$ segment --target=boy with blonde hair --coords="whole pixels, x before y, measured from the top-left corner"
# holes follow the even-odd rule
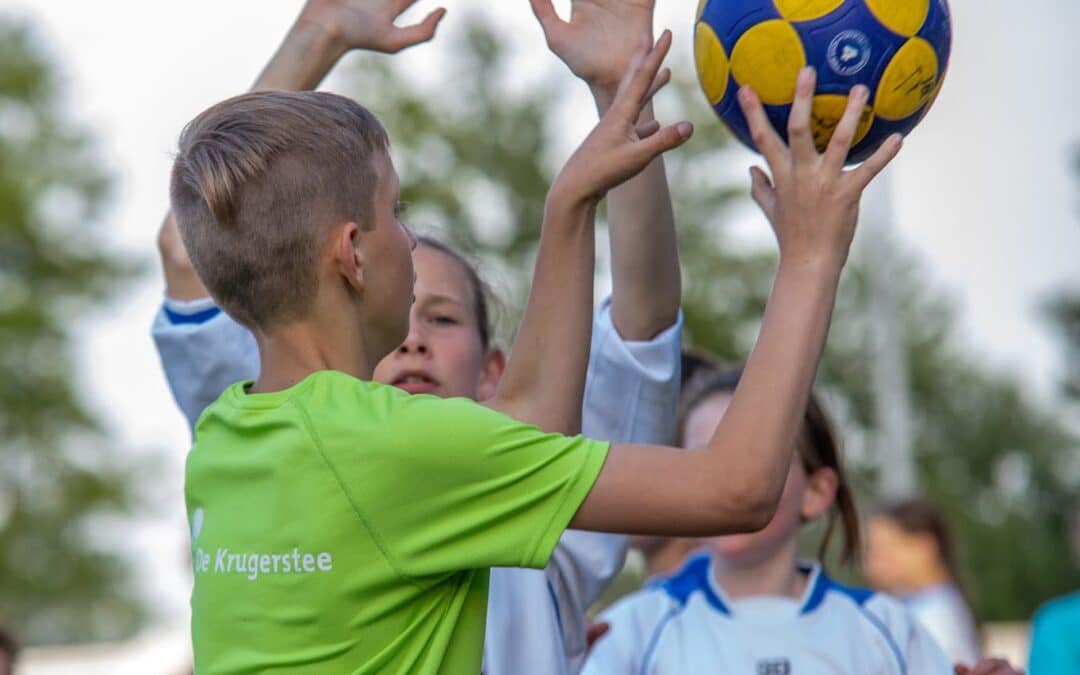
[[[592,304],[592,220],[602,195],[690,136],[689,125],[635,127],[641,106],[666,77],[658,69],[671,41],[666,32],[654,48],[643,42],[608,112],[563,169],[550,191],[532,291],[507,374],[487,408],[468,401],[414,396],[369,381],[376,362],[400,344],[407,330],[414,238],[397,217],[397,180],[378,121],[356,103],[328,94],[258,93],[232,99],[201,114],[184,133],[173,176],[172,205],[194,266],[218,303],[252,330],[260,349],[260,379],[231,387],[199,419],[185,483],[197,576],[192,601],[196,667],[199,672],[246,672],[281,668],[317,672],[478,672],[488,566],[542,566],[566,526],[602,531],[707,534],[755,529],[772,517],[822,343],[863,188],[900,148],[895,138],[861,168],[847,174],[842,168],[867,92],[854,93],[829,150],[819,156],[808,133],[813,74],[802,73],[792,120],[790,151],[770,128],[760,103],[748,89],[740,97],[774,177],[754,172],[754,194],[777,230],[782,260],[759,340],[729,414],[706,450],[690,454],[654,446],[609,445],[540,431],[575,432],[579,422]],[[361,200],[334,196],[357,185]]]

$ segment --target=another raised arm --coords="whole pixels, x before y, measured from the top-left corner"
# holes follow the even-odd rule
[[[648,35],[641,34],[638,48],[609,110],[560,172],[549,193],[532,291],[502,384],[490,405],[522,420],[534,423],[546,430],[576,434],[580,429],[581,403],[590,342],[590,330],[593,306],[594,220],[598,202],[609,190],[636,175],[662,153],[683,143],[692,134],[692,126],[685,122],[662,129],[655,120],[638,126],[641,108],[670,77],[669,71],[659,69],[672,41],[667,31],[651,49]]]
[[[417,0],[309,0],[254,84],[251,90],[304,90],[316,88],[345,53],[357,49],[388,53],[394,53],[431,39],[447,10],[440,8],[433,10],[418,24],[400,27],[393,23],[406,9],[415,4]],[[159,231],[158,244],[167,296],[175,300],[185,301],[206,298],[209,294],[195,273],[171,213],[167,213]]]
[[[760,167],[752,169],[752,194],[774,228],[780,247],[780,263],[757,342],[730,407],[706,449],[691,453],[653,446],[615,446],[611,450],[601,474],[571,524],[575,528],[648,534],[705,535],[759,529],[771,519],[783,487],[798,429],[825,342],[839,280],[854,233],[862,191],[900,149],[902,139],[894,135],[861,167],[845,172],[844,162],[869,93],[863,86],[853,89],[845,114],[824,154],[816,152],[809,127],[815,79],[813,71],[805,68],[799,77],[789,125],[790,148],[771,127],[759,98],[747,87],[738,93],[755,141],[772,172],[771,180]]]
[[[681,298],[681,278],[672,205],[662,157],[657,157],[636,176],[611,190],[607,202],[610,230],[613,287],[611,312],[613,322],[622,338],[629,341],[649,340],[676,322]],[[563,21],[556,13],[550,0],[531,0],[532,8],[543,29],[549,48],[589,87],[601,117],[610,108],[640,35],[652,35],[655,0],[572,0],[570,21]],[[651,103],[642,107],[638,124],[654,120]]]

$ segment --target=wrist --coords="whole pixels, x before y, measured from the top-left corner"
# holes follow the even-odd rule
[[[309,54],[315,55],[321,60],[330,60],[335,62],[349,50],[349,48],[337,26],[336,22],[320,16],[313,16],[306,6],[290,31],[289,38],[296,40],[303,45]]]
[[[618,87],[617,83],[611,84],[601,84],[593,82],[587,82],[599,114],[602,117],[611,107],[617,94]]]
[[[588,194],[571,186],[569,182],[557,178],[549,190],[544,207],[544,223],[558,222],[576,225],[587,225],[593,221],[601,196]]]
[[[816,254],[786,254],[781,250],[778,268],[777,277],[781,276],[800,279],[808,283],[816,282],[837,285],[846,261],[846,256],[838,252],[824,252]]]

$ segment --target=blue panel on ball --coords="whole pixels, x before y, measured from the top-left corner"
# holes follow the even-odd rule
[[[913,129],[920,116],[916,114],[902,120],[892,121],[876,118],[867,136],[859,143],[855,145],[849,153],[847,163],[853,163],[861,162],[867,159],[892,133],[900,133],[905,136]]]
[[[926,40],[933,46],[939,61],[939,76],[944,73],[947,69],[951,53],[952,31],[950,13],[945,0],[931,0],[928,17],[922,28],[918,31],[917,36]]]
[[[817,93],[846,94],[857,84],[865,84],[873,93],[880,77],[893,55],[905,42],[906,38],[897,35],[883,26],[861,0],[848,0],[841,7],[820,19],[794,24],[803,41],[809,64],[817,69],[818,77]]]
[[[782,18],[771,0],[709,0],[703,12],[702,20],[712,27],[729,56],[738,38],[750,28],[762,22]]]

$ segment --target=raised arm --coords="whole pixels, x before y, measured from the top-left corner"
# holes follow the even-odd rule
[[[579,429],[593,305],[594,217],[599,200],[613,187],[636,175],[660,154],[683,143],[692,134],[692,126],[685,122],[662,129],[655,121],[638,126],[641,108],[670,77],[670,71],[659,69],[672,41],[667,31],[653,47],[644,33],[611,107],[562,170],[549,191],[532,289],[514,348],[499,390],[489,405],[552,432],[577,433]]]
[[[419,23],[403,27],[395,26],[394,21],[417,0],[309,0],[251,89],[304,90],[316,88],[345,53],[356,49],[392,53],[431,40],[446,11],[441,8],[433,10]],[[167,213],[159,232],[158,244],[168,298],[184,301],[206,298],[209,294],[195,273],[171,215]]]
[[[815,75],[807,68],[800,74],[789,124],[790,148],[775,133],[757,96],[745,86],[738,94],[755,142],[771,170],[772,180],[758,167],[752,169],[752,194],[772,225],[779,241],[780,263],[758,338],[730,407],[706,449],[691,453],[653,446],[616,446],[611,449],[602,472],[571,524],[576,529],[678,535],[706,535],[762,528],[774,513],[791,459],[796,435],[824,345],[839,280],[854,232],[862,191],[901,148],[900,136],[893,136],[862,166],[846,172],[843,165],[869,92],[862,86],[852,91],[845,114],[824,154],[816,152],[809,127]]]
[[[676,322],[681,297],[681,279],[672,205],[662,157],[656,157],[642,172],[609,192],[607,207],[609,217],[613,286],[611,312],[613,322],[621,337],[629,342],[649,340]],[[655,0],[572,0],[570,21],[564,21],[556,14],[551,0],[531,0],[532,8],[542,27],[549,48],[589,87],[601,117],[611,108],[621,77],[629,64],[639,35],[652,34]],[[639,124],[653,120],[652,105],[642,107]]]

